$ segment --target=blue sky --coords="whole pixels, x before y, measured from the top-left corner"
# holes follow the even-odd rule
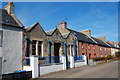
[[[73,30],[81,31],[85,29],[90,29],[91,31],[92,36],[96,37],[97,38],[101,36],[106,36],[106,40],[118,41],[118,3],[116,2],[15,2],[15,13],[16,15],[25,26],[27,27],[34,24],[37,20],[39,22],[45,31],[51,30],[52,29],[56,27],[54,26],[58,26],[58,22],[59,23],[64,20],[66,16],[68,18],[67,22],[68,24],[68,28],[75,29]],[[3,3],[2,7],[4,7],[6,3]]]

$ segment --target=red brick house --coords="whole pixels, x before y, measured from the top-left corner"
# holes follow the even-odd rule
[[[107,42],[100,39],[102,38],[98,39],[91,36],[91,31],[89,30],[83,30],[82,32],[78,32],[70,29],[68,28],[67,27],[67,23],[63,21],[60,23],[59,22],[58,28],[62,35],[63,34],[70,32],[73,34],[76,39],[77,51],[77,56],[83,55],[87,55],[88,60],[92,59],[93,57],[97,57],[104,56],[104,57],[111,54],[110,46],[106,43]]]
[[[99,39],[92,37],[98,44],[98,52],[100,57],[106,57],[107,55],[111,55],[111,48],[109,44],[107,44],[107,42],[105,40],[105,36],[104,39],[100,39],[104,37],[100,37]]]

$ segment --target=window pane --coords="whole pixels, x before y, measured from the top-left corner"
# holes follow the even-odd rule
[[[40,55],[41,57],[42,51],[42,41],[38,41],[38,55]]]
[[[34,40],[32,42],[32,55],[36,55],[36,42],[38,41]]]

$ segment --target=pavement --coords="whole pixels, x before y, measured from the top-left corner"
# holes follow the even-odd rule
[[[48,74],[43,76],[37,77],[39,78],[31,79],[32,80],[40,80],[40,78],[118,78],[118,61],[112,61],[114,62],[105,63],[94,66],[84,66],[76,68],[69,69],[62,71],[57,72]]]

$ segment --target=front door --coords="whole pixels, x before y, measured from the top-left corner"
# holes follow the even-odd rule
[[[59,53],[61,44],[59,43],[54,43],[54,61],[55,63],[59,63]]]

